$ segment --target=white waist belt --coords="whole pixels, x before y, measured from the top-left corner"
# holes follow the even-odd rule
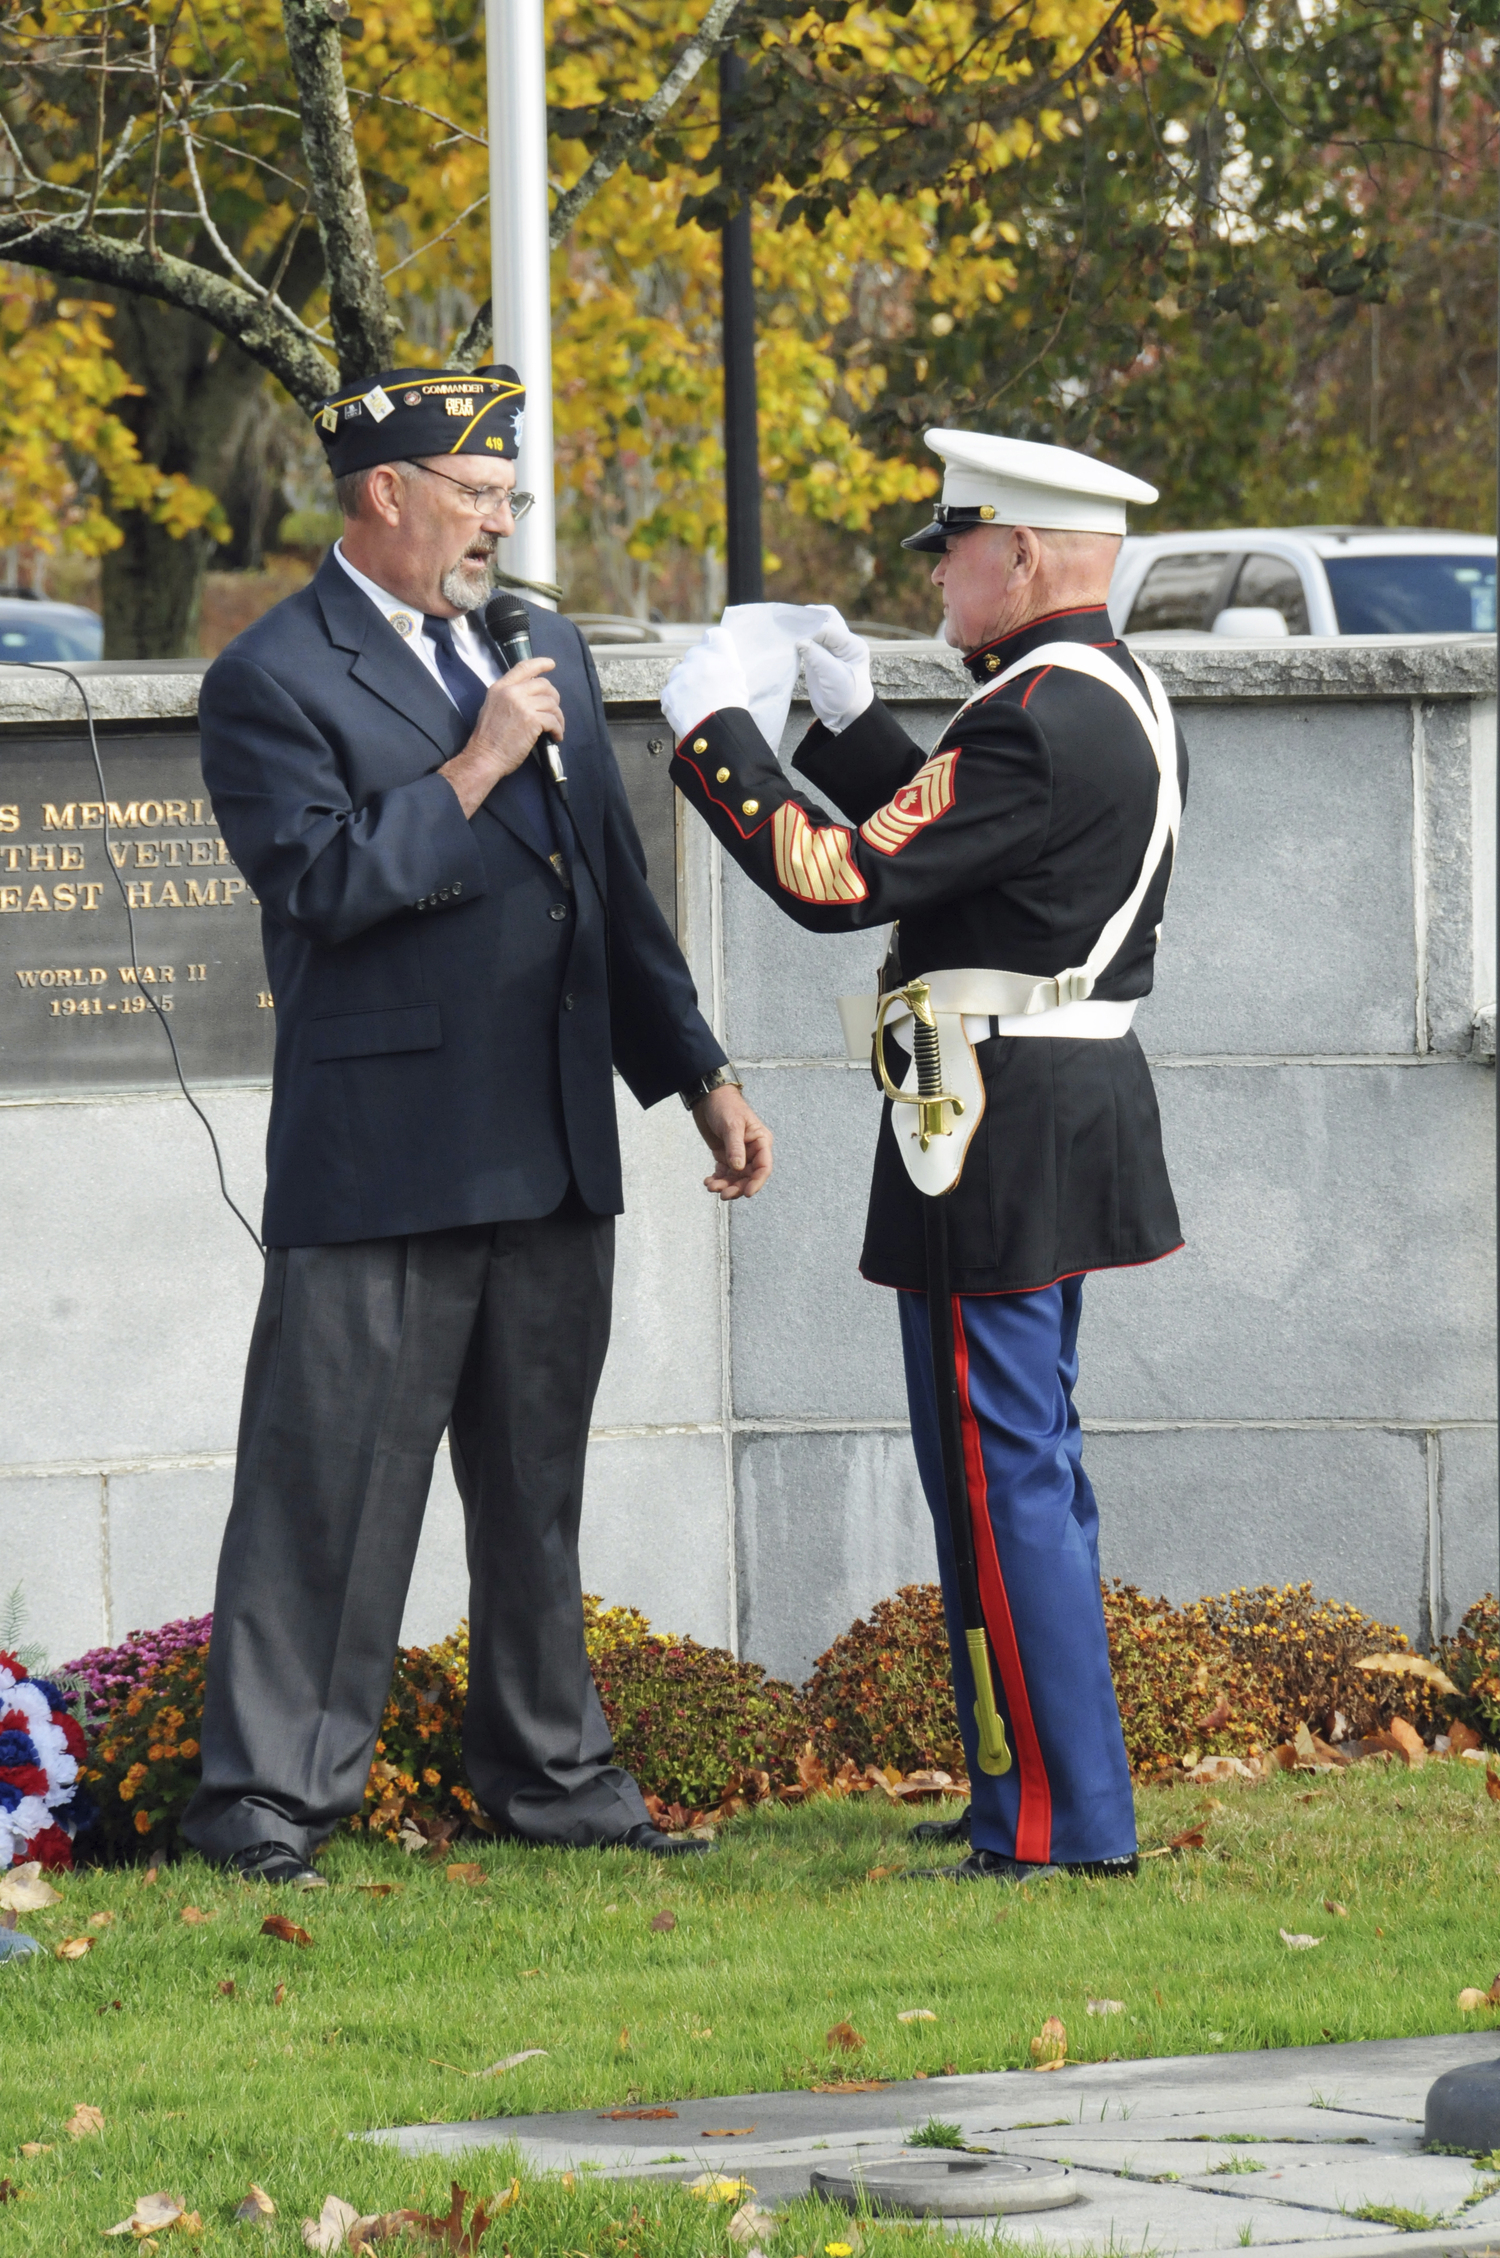
[[[961,1017],[964,1035],[974,1044],[996,1035],[1055,1039],[1114,1040],[1130,1031],[1136,1002],[1095,999],[1055,1002],[1058,983],[986,968],[949,969],[925,975],[936,1013]],[[879,998],[866,994],[837,999],[849,1059],[868,1064]],[[911,1015],[898,1005],[888,1015],[886,1025],[895,1033]]]

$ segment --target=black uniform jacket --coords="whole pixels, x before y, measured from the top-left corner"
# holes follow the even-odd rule
[[[277,1030],[263,1234],[273,1246],[329,1243],[543,1215],[559,1205],[572,1176],[591,1211],[612,1214],[623,1205],[611,1061],[644,1106],[686,1086],[725,1057],[701,1016],[689,971],[646,884],[644,859],[608,736],[597,679],[578,629],[555,613],[528,607],[534,651],[552,659],[566,719],[566,769],[585,858],[559,806],[556,838],[537,840],[505,779],[470,820],[438,766],[463,748],[469,731],[442,688],[330,552],[311,584],[242,633],[207,670],[200,699],[203,771],[227,845],[259,900]]]
[[[1149,743],[1122,697],[1071,670],[1031,670],[950,722],[931,757],[917,748],[879,700],[837,737],[816,723],[798,748],[794,766],[852,820],[844,827],[796,792],[743,709],[709,717],[677,748],[673,776],[747,874],[799,923],[815,931],[847,931],[896,921],[900,979],[948,968],[986,967],[1047,977],[1083,962],[1107,920],[1132,893],[1153,830],[1159,777]],[[994,1037],[977,1045],[987,1104],[949,1202],[954,1289],[972,1294],[1035,1289],[1089,1269],[1150,1262],[1182,1244],[1149,1070],[1133,1031],[1115,1040]],[[922,1203],[899,1158],[887,1103],[879,1135],[861,1270],[872,1280],[904,1289],[926,1285]],[[1139,673],[1102,607],[1051,614],[966,660],[979,685],[1039,646],[1059,639],[1100,648],[1141,688]],[[1102,1000],[1147,994],[1170,869],[1169,843],[1127,941],[1094,990]],[[899,1082],[908,1063],[892,1042],[887,1063]],[[1186,790],[1187,758],[1178,736],[1179,779]]]

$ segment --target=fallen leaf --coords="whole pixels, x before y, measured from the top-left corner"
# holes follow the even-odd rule
[[[73,2139],[77,2140],[102,2132],[105,2124],[104,2114],[95,2105],[77,2104],[72,2117],[68,2119],[64,2128]]]
[[[1407,1720],[1399,1716],[1392,1718],[1389,1730],[1411,1767],[1416,1768],[1425,1762],[1428,1753],[1421,1736]]]
[[[618,2042],[618,2046],[621,2051],[629,2051],[630,2037],[628,2027],[621,2026]]]
[[[409,2209],[399,2209],[387,2213],[360,2217],[348,2228],[346,2248],[352,2253],[365,2251],[376,2245],[404,2237],[409,2228],[421,2228],[422,2222],[419,2214]]]
[[[450,1864],[446,1869],[446,1877],[449,1882],[472,1886],[478,1886],[485,1883],[487,1879],[484,1869],[475,1863]]]
[[[91,1928],[103,1929],[113,1926],[116,1920],[116,1916],[112,1911],[102,1910],[90,1916],[87,1925]]]
[[[663,1909],[652,1918],[649,1925],[652,1932],[665,1933],[674,1930],[677,1925],[677,1916],[669,1909]]]
[[[1318,1945],[1325,1940],[1311,1935],[1290,1933],[1283,1928],[1279,1930],[1282,1941],[1290,1949],[1309,1949]]]
[[[111,2011],[123,2011],[123,2002],[119,1999],[114,1999],[99,2006],[96,2010],[96,2015],[102,2016]]]
[[[286,1995],[286,1985],[278,1982],[273,1993],[273,2005],[278,2006],[283,2003]]]
[[[1198,1732],[1205,1733],[1217,1730],[1229,1721],[1232,1712],[1227,1699],[1221,1694],[1210,1712],[1198,1720]]]
[[[1049,2070],[1061,2067],[1066,2060],[1067,2036],[1065,2024],[1057,2016],[1049,2016],[1044,2023],[1040,2035],[1029,2042],[1033,2068],[1037,2070]]]
[[[546,2056],[547,2050],[536,2048],[528,2048],[514,2053],[479,2071],[466,2073],[471,2076],[484,2077],[502,2074],[514,2068],[527,2060]]]
[[[1125,2012],[1125,2003],[1111,1999],[1089,1999],[1087,2003],[1087,2014],[1092,2015],[1107,2015]]]
[[[1186,1830],[1171,1840],[1167,1846],[1169,1850],[1200,1849],[1205,1847],[1205,1834],[1201,1828]]]
[[[247,2196],[234,2213],[235,2220],[240,2223],[266,2225],[276,2214],[276,2204],[256,2183],[250,2183]]]
[[[1486,1789],[1488,1797],[1492,1800],[1500,1801],[1500,1779],[1492,1766],[1486,1764]]]
[[[692,2032],[691,2036],[699,2040],[713,2039],[713,2028],[709,2026]]]
[[[873,1882],[890,1878],[899,1869],[888,1865],[878,1865],[868,1870],[866,1879]]]
[[[1424,1657],[1407,1653],[1392,1652],[1366,1656],[1354,1665],[1361,1673],[1411,1677],[1420,1680],[1446,1695],[1455,1696],[1460,1690],[1439,1666]]]
[[[808,2089],[815,2093],[832,2095],[884,2091],[889,2081],[874,2079],[842,2079],[834,2081],[815,2083]]]
[[[740,2128],[705,2129],[700,2137],[706,2138],[725,2138],[744,2137],[754,2133],[755,2126]]]
[[[42,1878],[40,1861],[32,1861],[12,1869],[0,1876],[0,1909],[21,1912],[40,1910],[60,1901],[60,1892]]]
[[[1336,1917],[1348,1917],[1348,1909],[1346,1905],[1330,1898],[1324,1898],[1324,1911]]]
[[[728,2222],[728,2232],[731,2240],[740,2243],[753,2243],[759,2234],[774,2235],[778,2230],[779,2223],[775,2214],[762,2211],[752,2198],[740,2206]]]
[[[897,2012],[897,2020],[903,2024],[927,2021],[934,2021],[938,2019],[934,2011],[919,2008]]]
[[[838,2023],[827,2032],[825,2042],[829,2051],[858,2052],[866,2043],[863,2037],[846,2019]]]
[[[181,1922],[191,1925],[202,1925],[215,1917],[213,1911],[205,1911],[194,1905],[188,1905],[182,1908],[180,1915]]]
[[[227,1979],[220,1982],[216,1988],[219,1996],[232,1997],[236,1992],[236,1985],[234,1979]]]
[[[160,1874],[160,1868],[154,1865],[146,1869],[141,1878],[142,1886],[152,1886],[158,1882]]]
[[[1460,1721],[1449,1725],[1448,1736],[1450,1753],[1460,1756],[1482,1748],[1481,1736],[1466,1723]]]
[[[412,2230],[427,2237],[461,2258],[472,2258],[490,2221],[490,2216],[483,2202],[476,2202],[467,2232],[463,2226],[463,2213],[468,2193],[453,2181],[450,2185],[450,2212],[443,2217],[415,2214],[409,2215]]]
[[[362,1893],[380,1897],[400,1891],[405,1886],[387,1882],[365,1883],[355,1885]]]
[[[55,1948],[55,1956],[64,1961],[77,1960],[87,1955],[93,1948],[96,1941],[93,1937],[80,1936],[62,1940]]]
[[[9,2178],[0,2178],[0,2204],[19,2198],[20,2191]]]
[[[300,2227],[304,2244],[311,2251],[322,2253],[335,2252],[345,2247],[348,2229],[357,2223],[359,2215],[353,2206],[331,2194],[326,2197],[318,2221],[304,2218]]]
[[[138,2198],[131,2216],[104,2232],[111,2236],[129,2234],[138,2239],[175,2227],[186,2218],[185,2207],[181,2201],[163,2191]]]
[[[1263,1767],[1258,1759],[1250,1761],[1231,1756],[1214,1755],[1205,1757],[1186,1771],[1185,1778],[1196,1784],[1207,1784],[1237,1778],[1258,1781],[1263,1777]]]
[[[656,2121],[676,2118],[678,2113],[673,2109],[666,2107],[651,2108],[626,2108],[600,2113],[601,2119],[608,2121]]]
[[[53,2144],[46,2144],[35,2142],[21,2143],[21,2155],[28,2157],[33,2157],[53,2152]]]
[[[303,1947],[311,1947],[314,1941],[307,1930],[295,1924],[284,1915],[272,1915],[262,1922],[260,1933],[281,1941]]]
[[[743,2178],[731,2178],[712,2173],[706,2173],[688,2184],[688,2192],[713,2203],[732,2201],[738,2203],[741,2198],[753,2192]]]
[[[1487,2007],[1492,2004],[1489,1993],[1474,1987],[1466,1987],[1458,1993],[1457,2003],[1459,2010],[1465,2012],[1474,2012]]]

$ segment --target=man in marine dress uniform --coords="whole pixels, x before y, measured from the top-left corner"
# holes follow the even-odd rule
[[[1136,1871],[1133,1802],[1100,1601],[1096,1503],[1083,1466],[1074,1391],[1084,1273],[1156,1261],[1182,1244],[1149,1069],[1129,1021],[1150,987],[1187,759],[1164,699],[1115,635],[1104,603],[1129,501],[1157,498],[1141,481],[1068,450],[974,434],[928,432],[946,475],[933,523],[903,545],[936,553],[947,640],[961,650],[977,690],[926,755],[872,693],[867,648],[833,615],[804,653],[815,719],[793,767],[850,819],[838,821],[796,789],[751,721],[746,683],[731,631],[715,628],[678,666],[662,701],[678,741],[672,774],[739,866],[798,923],[820,933],[896,924],[881,989],[921,977],[955,998],[983,1091],[958,1181],[947,1195],[958,1396],[980,1598],[1013,1765],[995,1778],[978,1767],[972,1675],[957,1594],[926,1302],[923,1201],[902,1158],[909,1122],[887,1102],[879,1133],[861,1272],[897,1290],[915,1450],[934,1521],[972,1799],[966,1819],[924,1832],[971,1842],[969,1857],[936,1873],[1007,1880],[1053,1868],[1112,1875]],[[886,1062],[898,1083],[906,1062],[887,1037]]]
[[[524,395],[515,370],[391,370],[323,402],[315,417],[346,524],[312,582],[234,641],[207,672],[200,700],[204,772],[225,839],[259,898],[277,1028],[265,1206],[266,1280],[250,1347],[232,1508],[221,1550],[203,1732],[203,1780],[183,1824],[195,1847],[253,1879],[316,1886],[310,1852],[363,1798],[436,1452],[446,1427],[464,1512],[471,1595],[464,1763],[479,1806],[502,1833],[549,1844],[625,1846],[663,1857],[696,1847],[652,1828],[636,1782],[617,1766],[585,1653],[578,1542],[588,1422],[608,1338],[615,1215],[622,1204],[613,1068],[645,1107],[680,1093],[715,1157],[708,1188],[726,1199],[754,1193],[770,1171],[770,1142],[698,1007],[687,967],[651,894],[586,645],[571,621],[531,608],[533,657],[510,669],[482,621],[496,547],[530,500],[514,490]],[[544,734],[566,743],[567,804],[533,753]]]

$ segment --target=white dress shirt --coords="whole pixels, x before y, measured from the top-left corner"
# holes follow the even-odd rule
[[[344,553],[341,540],[334,544],[334,554],[344,571],[391,624],[453,703],[438,669],[435,646],[423,630],[423,616],[419,609],[402,603],[352,565]],[[502,667],[488,639],[477,630],[468,614],[451,619],[455,650],[486,686],[500,678]]]

